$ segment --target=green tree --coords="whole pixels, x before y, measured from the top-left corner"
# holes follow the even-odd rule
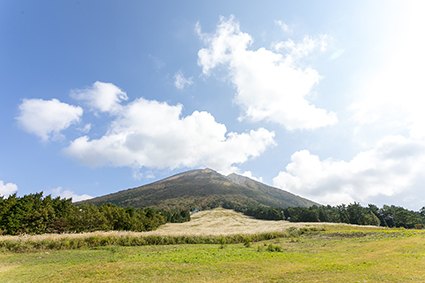
[[[70,225],[70,230],[78,232],[89,232],[103,230],[108,230],[108,223],[106,218],[104,214],[102,214],[96,206],[92,204],[88,205],[86,204],[80,205],[82,206],[75,207],[74,212],[70,215],[69,219]]]
[[[411,212],[403,209],[396,212],[394,215],[395,220],[397,224],[406,228],[413,228],[414,226],[414,224],[416,224],[420,222],[420,219],[419,219]]]

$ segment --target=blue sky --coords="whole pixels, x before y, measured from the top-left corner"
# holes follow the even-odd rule
[[[425,139],[424,88],[424,26],[422,1],[92,1],[1,1],[0,9],[0,194],[6,196],[15,192],[21,195],[42,191],[53,196],[70,197],[76,200],[99,196],[149,183],[186,170],[208,167],[224,174],[233,172],[245,175],[321,203],[334,205],[353,202],[396,205],[416,210],[424,206]]]

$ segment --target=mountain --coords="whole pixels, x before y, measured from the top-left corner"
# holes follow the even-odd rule
[[[122,207],[131,206],[136,208],[147,207],[152,207],[168,209],[179,208],[208,208],[220,206],[225,202],[232,202],[243,205],[262,205],[280,207],[297,206],[308,207],[317,203],[300,197],[285,191],[275,188],[236,174],[231,174],[227,177],[216,172],[210,169],[201,169],[184,172],[147,185],[125,190],[76,203],[77,205],[85,203],[90,204],[101,205],[105,203],[113,203]]]

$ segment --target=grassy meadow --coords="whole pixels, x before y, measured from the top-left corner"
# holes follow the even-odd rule
[[[113,232],[93,235],[87,234],[51,235],[17,237],[5,236],[0,238],[0,282],[193,282],[407,282],[425,282],[425,234],[423,230],[384,229],[349,225],[330,225],[310,226],[282,221],[265,221],[255,222],[258,227],[253,233],[247,228],[245,234],[240,234],[240,226],[255,220],[231,211],[213,210],[194,215],[194,223],[168,224],[154,232],[143,234],[138,233],[121,235]],[[57,245],[62,241],[69,244],[70,239],[84,244],[76,246]],[[153,244],[139,240],[147,237],[164,240]],[[183,239],[190,244],[172,244],[177,239]],[[216,234],[208,235],[212,227],[216,227]],[[172,225],[176,225],[176,234],[172,234]],[[13,250],[13,244],[20,249]]]

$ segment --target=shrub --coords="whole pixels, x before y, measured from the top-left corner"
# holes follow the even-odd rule
[[[267,251],[272,252],[281,252],[284,250],[279,246],[271,244],[269,244],[267,248]]]
[[[251,245],[251,241],[252,241],[250,237],[245,237],[244,240],[244,246],[246,247],[250,247]]]
[[[225,248],[226,242],[226,238],[224,237],[220,237],[219,239],[220,247],[221,249]]]

